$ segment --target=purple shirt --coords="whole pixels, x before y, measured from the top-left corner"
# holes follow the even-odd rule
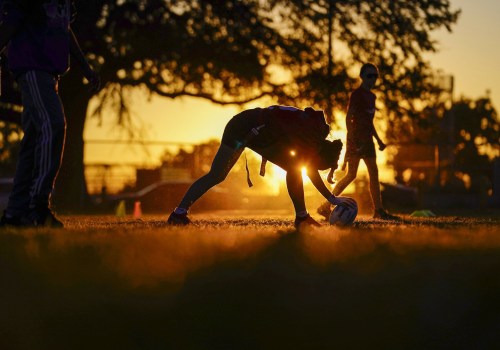
[[[21,9],[15,6],[9,6],[4,19],[7,23],[14,25],[21,25],[21,29],[10,41],[7,54],[8,56],[9,68],[16,75],[29,70],[41,70],[56,75],[64,74],[69,69],[70,37],[70,24],[72,16],[72,0],[51,0],[39,5],[41,9],[39,17],[35,21]]]

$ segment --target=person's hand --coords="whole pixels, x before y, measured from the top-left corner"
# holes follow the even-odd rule
[[[378,143],[380,152],[381,151],[382,151],[387,147],[385,143],[383,141],[379,140]]]
[[[336,197],[332,195],[328,200],[331,204],[336,205],[340,205],[352,208],[355,208],[357,205],[355,201],[351,198],[347,197]]]
[[[98,92],[100,88],[101,82],[99,74],[94,71],[94,70],[91,69],[87,71],[85,75],[86,78],[89,82],[91,86],[91,92],[94,93]]]
[[[327,178],[327,182],[331,184],[333,184],[336,182],[333,180],[334,172],[334,168],[332,167],[329,172]]]

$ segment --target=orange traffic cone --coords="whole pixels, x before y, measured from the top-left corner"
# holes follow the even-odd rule
[[[141,202],[139,201],[135,201],[134,206],[134,207],[133,217],[136,219],[140,218],[142,215]]]

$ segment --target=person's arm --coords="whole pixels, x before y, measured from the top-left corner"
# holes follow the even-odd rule
[[[371,122],[371,133],[372,135],[376,140],[378,144],[380,152],[381,151],[383,151],[386,147],[385,143],[382,140],[379,136],[377,132],[374,123],[374,119],[372,115]],[[375,109],[375,114],[376,112],[376,107],[374,107]]]
[[[309,178],[315,187],[331,204],[335,205],[356,206],[356,204],[353,199],[346,197],[338,197],[334,196],[326,186],[318,170],[308,170],[307,174]]]
[[[383,151],[386,147],[386,145],[379,136],[376,130],[372,119],[372,134],[373,136],[376,140],[378,144],[380,152],[381,151]]]
[[[351,95],[346,114],[346,129],[348,134],[352,134],[354,132],[355,122],[355,117],[357,109],[355,98]]]
[[[100,87],[100,77],[92,68],[85,57],[81,49],[76,37],[74,33],[70,27],[70,52],[73,57],[77,60],[79,64],[82,68],[85,76],[90,83],[92,87],[92,92],[97,92]]]
[[[318,170],[309,170],[308,169],[307,174],[312,183],[319,192],[321,194],[327,199],[332,195],[330,191],[326,186]]]
[[[377,141],[377,142],[379,146],[379,150],[382,151],[386,148],[386,145],[379,136],[374,126],[373,127],[373,135]]]

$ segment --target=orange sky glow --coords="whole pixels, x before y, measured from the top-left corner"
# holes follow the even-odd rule
[[[159,165],[159,159],[167,146],[160,142],[170,142],[182,144],[191,144],[203,142],[212,139],[220,139],[225,125],[230,118],[242,109],[237,106],[218,106],[203,100],[191,98],[180,98],[173,100],[155,97],[149,100],[144,92],[137,91],[131,95],[130,104],[137,118],[142,124],[138,126],[144,140],[159,142],[146,147],[138,145],[111,145],[92,143],[91,140],[109,140],[124,139],[109,117],[101,126],[96,119],[88,118],[83,138],[88,141],[85,148],[85,164],[103,163],[114,164],[125,164],[151,167]],[[473,2],[464,0],[451,0],[452,8],[461,8],[462,12],[457,25],[453,27],[453,33],[442,31],[434,33],[434,38],[439,41],[439,52],[427,55],[434,68],[442,70],[444,74],[452,74],[455,79],[454,99],[464,96],[471,98],[479,98],[489,94],[497,111],[500,105],[500,70],[497,65],[500,60],[500,48],[495,38],[500,38],[500,27],[496,18],[500,12],[500,2],[496,0],[477,0]],[[381,167],[381,181],[393,182],[391,170],[384,167],[385,153],[379,152],[377,156]],[[376,125],[380,135],[385,135],[382,125],[383,115],[376,115]],[[345,131],[341,128],[332,130],[333,138],[345,139]],[[273,104],[272,100],[256,102],[244,107],[249,108]],[[343,127],[344,111],[338,111],[337,118]],[[361,166],[360,171],[366,170]]]

